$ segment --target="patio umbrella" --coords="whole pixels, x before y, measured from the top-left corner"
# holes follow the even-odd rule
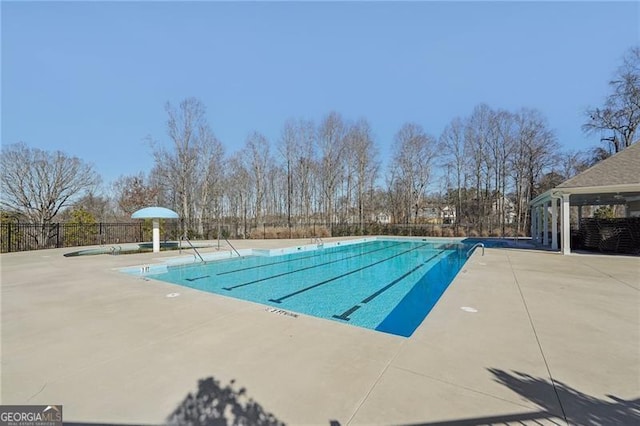
[[[135,219],[153,219],[153,252],[155,253],[160,251],[160,242],[159,219],[176,219],[180,216],[172,210],[161,207],[147,207],[134,212],[131,217]]]

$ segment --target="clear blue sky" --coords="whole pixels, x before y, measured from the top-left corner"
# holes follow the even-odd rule
[[[483,102],[496,109],[536,108],[544,112],[564,149],[582,149],[596,144],[598,137],[586,138],[581,131],[585,107],[599,105],[608,92],[607,84],[625,51],[639,40],[640,18],[639,3],[544,2],[296,3],[132,2],[32,3],[2,2],[2,145],[22,141],[29,146],[65,152],[91,162],[107,184],[122,174],[134,174],[152,167],[150,148],[143,140],[147,135],[166,143],[164,104],[195,95],[206,104],[208,121],[229,152],[237,150],[251,131],[261,131],[274,144],[287,117],[301,117],[318,121],[333,109],[348,119],[368,118],[385,161],[394,133],[407,121],[415,121],[436,137],[453,117],[469,115],[474,106]]]

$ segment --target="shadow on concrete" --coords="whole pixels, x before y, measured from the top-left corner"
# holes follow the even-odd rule
[[[640,397],[632,400],[625,400],[612,395],[606,395],[608,399],[600,399],[582,392],[560,381],[555,381],[555,389],[550,381],[519,372],[509,373],[503,370],[489,368],[489,371],[495,376],[495,380],[532,402],[546,410],[557,411],[557,403],[550,405],[549,400],[549,395],[557,394],[565,416],[569,424],[576,425],[625,425],[640,424]]]
[[[246,388],[236,390],[233,386],[236,381],[232,380],[229,384],[222,387],[219,382],[212,377],[199,380],[197,394],[189,393],[178,407],[167,417],[167,425],[180,425],[197,426],[201,425],[214,426],[239,425],[274,426],[285,425],[282,421],[278,420],[274,415],[265,411],[261,405],[246,395]]]
[[[550,381],[519,372],[508,372],[498,369],[489,368],[496,382],[502,384],[540,407],[541,411],[472,418],[466,418],[440,422],[434,422],[415,424],[411,426],[462,426],[520,424],[547,424],[560,425],[565,424],[565,419],[569,425],[584,426],[619,425],[640,425],[640,397],[633,400],[625,400],[611,395],[607,395],[608,400],[595,397],[581,392],[562,382],[555,381],[555,389]]]
[[[568,424],[578,426],[623,425],[640,425],[640,398],[626,400],[610,395],[606,395],[608,399],[601,399],[581,392],[562,382],[555,381],[555,389],[550,381],[519,372],[509,372],[498,369],[488,368],[495,380],[540,407],[540,411],[471,418],[465,418],[446,421],[415,424],[413,426],[464,426],[510,424],[564,424],[563,418]],[[239,425],[260,425],[279,426],[285,424],[272,414],[265,411],[262,406],[247,396],[245,388],[235,389],[233,380],[223,388],[213,376],[199,381],[197,394],[189,393],[182,402],[167,418],[167,424],[195,426],[206,425],[216,426]],[[102,426],[99,423],[65,422],[65,425],[81,425]],[[330,426],[340,426],[339,422],[331,419]]]
[[[284,426],[285,423],[277,419],[273,414],[266,412],[260,404],[247,396],[245,388],[235,389],[233,380],[223,387],[212,376],[198,381],[198,389],[195,394],[189,393],[185,398],[166,419],[165,425],[196,426],[224,426],[231,425]],[[90,426],[99,426],[116,425],[112,423],[69,422],[65,421],[63,424],[77,426],[83,425]],[[151,426],[146,425],[130,423],[118,423],[117,426]]]

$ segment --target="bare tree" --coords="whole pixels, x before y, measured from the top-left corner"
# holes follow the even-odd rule
[[[297,214],[304,217],[304,222],[310,224],[314,201],[317,202],[317,195],[319,192],[317,181],[319,167],[316,157],[316,130],[313,122],[306,120],[299,120],[297,128],[298,143],[297,148],[296,166],[294,169],[294,187],[298,194],[298,203]]]
[[[196,147],[196,132],[205,122],[204,116],[205,112],[204,105],[198,100],[194,98],[189,98],[182,101],[176,110],[168,101],[165,108],[168,115],[167,126],[167,133],[173,144],[172,150],[160,148],[154,152],[158,174],[164,177],[174,190],[177,197],[175,201],[181,216],[182,232],[184,236],[188,235],[193,210],[192,197],[192,191],[195,173],[195,166],[198,156],[198,151]]]
[[[465,140],[469,162],[470,174],[474,188],[474,206],[473,213],[469,216],[474,219],[473,223],[479,227],[482,233],[488,221],[489,199],[488,188],[489,184],[492,164],[490,163],[489,148],[489,141],[492,136],[491,131],[492,119],[494,112],[487,104],[481,104],[475,107],[467,122],[465,133]]]
[[[497,217],[495,221],[489,220],[490,230],[493,225],[499,226],[501,230],[501,235],[504,236],[506,231],[505,227],[508,220],[507,213],[507,195],[508,175],[510,171],[508,159],[510,158],[515,147],[516,136],[513,115],[507,111],[502,110],[496,112],[492,118],[492,137],[489,143],[493,166],[493,182],[492,213],[497,213]]]
[[[587,168],[589,167],[589,161],[586,153],[582,151],[571,150],[560,153],[557,157],[556,163],[559,165],[559,172],[562,176],[564,180],[570,179]]]
[[[287,198],[288,189],[287,174],[284,168],[277,164],[273,163],[267,168],[266,185],[265,208],[265,220],[270,220],[276,222],[286,216],[287,208]]]
[[[226,191],[226,196],[229,206],[229,210],[236,226],[236,234],[238,234],[238,228],[241,222],[243,230],[242,234],[245,238],[248,236],[249,226],[248,222],[251,215],[251,208],[254,191],[253,185],[251,181],[250,172],[245,165],[246,161],[243,158],[243,151],[239,151],[228,160],[229,173],[227,177],[227,188],[232,188],[232,190]]]
[[[530,221],[528,203],[539,194],[537,184],[546,172],[550,171],[553,167],[557,158],[558,144],[554,134],[549,128],[546,120],[538,110],[523,109],[515,115],[516,136],[514,153],[511,157],[514,183],[516,190],[516,214],[519,232],[529,229]]]
[[[433,162],[438,153],[435,138],[425,133],[422,127],[413,123],[407,123],[395,134],[393,150],[392,174],[398,177],[394,181],[396,188],[404,193],[404,201],[408,203],[405,207],[405,222],[411,221],[416,222],[431,179]]]
[[[337,190],[342,172],[342,163],[341,159],[344,153],[345,143],[345,125],[341,115],[335,112],[332,112],[323,119],[318,130],[318,144],[320,159],[320,164],[321,182],[323,197],[323,203],[326,221],[330,228],[330,234],[332,229],[331,226],[335,217],[334,205],[337,194]]]
[[[171,148],[158,147],[154,148],[155,164],[153,174],[163,185],[172,204],[180,213],[183,235],[188,235],[188,229],[194,229],[197,225],[200,229],[202,217],[208,205],[211,188],[211,173],[216,171],[216,163],[222,154],[221,147],[211,131],[205,116],[205,106],[197,98],[188,98],[180,102],[177,108],[167,102],[165,108],[168,115],[167,124],[167,133],[172,143]]]
[[[599,133],[602,141],[606,142],[613,152],[618,152],[629,146],[635,141],[637,128],[640,124],[640,47],[636,46],[632,48],[625,54],[622,65],[617,71],[613,79],[609,83],[612,92],[605,98],[604,107],[587,109],[588,120],[583,126],[583,130],[587,133]]]
[[[296,215],[299,220],[309,223],[311,213],[314,189],[312,185],[316,173],[315,154],[316,131],[312,122],[304,119],[289,119],[285,123],[281,133],[278,149],[281,161],[282,169],[285,174],[286,184],[286,206],[285,211],[288,226],[291,227]]]
[[[296,160],[300,147],[299,128],[296,121],[291,119],[286,121],[282,130],[278,150],[282,159],[284,171],[286,174],[286,212],[288,228],[291,230],[292,222],[292,209],[294,197],[294,171],[296,167]]]
[[[401,171],[396,164],[391,164],[387,172],[386,186],[387,185],[384,199],[385,201],[384,205],[389,210],[391,217],[393,223],[409,223],[411,213],[409,193],[406,189],[406,185],[401,175]]]
[[[49,235],[44,231],[45,225],[49,224],[62,208],[71,204],[86,191],[91,190],[99,183],[100,179],[91,166],[76,157],[71,157],[59,151],[50,152],[28,147],[22,143],[2,147],[0,158],[0,181],[2,188],[0,200],[3,209],[22,215],[29,221],[41,225],[42,232],[34,237],[43,248]]]
[[[445,128],[440,137],[440,142],[444,148],[445,156],[445,165],[449,170],[453,170],[455,181],[455,205],[456,223],[462,219],[463,189],[466,186],[465,171],[468,161],[465,151],[465,123],[463,119],[456,117]]]
[[[113,189],[117,204],[120,210],[129,218],[133,212],[145,207],[156,204],[156,200],[158,195],[158,188],[151,184],[142,172],[136,175],[120,176],[113,184]]]
[[[116,220],[117,216],[114,206],[109,197],[95,192],[90,189],[85,195],[79,198],[74,202],[72,207],[64,209],[60,214],[62,220],[65,221],[69,219],[75,211],[83,211],[92,216],[96,221],[103,222],[112,221]]]
[[[250,173],[251,181],[255,190],[255,200],[254,217],[255,221],[254,225],[256,226],[263,220],[265,211],[264,208],[264,201],[270,162],[269,143],[265,136],[257,132],[253,132],[247,139],[242,152],[246,168]]]
[[[199,131],[198,136],[198,149],[199,153],[196,166],[197,174],[194,178],[198,189],[198,195],[195,201],[197,226],[198,234],[203,236],[204,230],[203,228],[205,219],[211,217],[211,214],[215,215],[216,221],[220,220],[221,199],[223,190],[224,170],[222,166],[224,159],[224,149],[221,143],[215,136],[207,125],[203,125]]]
[[[351,200],[351,181],[354,181],[353,185],[355,188],[355,203],[358,215],[358,220],[361,234],[365,216],[366,194],[372,194],[372,189],[375,184],[379,168],[379,163],[377,159],[378,154],[372,134],[370,124],[362,118],[350,127],[345,138],[347,151],[344,157],[348,164],[346,165],[348,186],[347,197],[350,206],[352,205]]]

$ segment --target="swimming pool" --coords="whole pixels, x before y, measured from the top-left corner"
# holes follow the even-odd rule
[[[343,244],[271,256],[255,255],[195,264],[169,266],[158,271],[150,270],[146,277],[222,295],[255,302],[277,308],[407,337],[419,326],[466,261],[466,245],[419,240],[374,240],[355,244]]]

